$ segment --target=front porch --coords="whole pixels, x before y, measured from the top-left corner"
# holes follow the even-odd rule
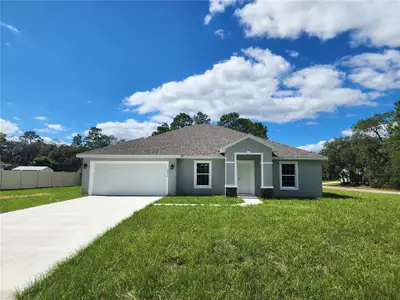
[[[264,197],[262,198],[272,197],[272,161],[263,161],[264,156],[263,153],[235,153],[233,161],[226,160],[225,163],[225,195],[228,197],[249,196]]]

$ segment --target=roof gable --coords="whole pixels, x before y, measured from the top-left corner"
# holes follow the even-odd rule
[[[251,139],[269,148],[274,151],[278,150],[274,145],[268,142],[268,140],[263,139],[256,137],[252,135],[247,135],[229,144],[224,146],[220,149],[220,153],[225,153],[227,149],[239,143],[248,139]]]

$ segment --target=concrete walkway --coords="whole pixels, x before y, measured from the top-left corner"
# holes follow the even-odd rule
[[[137,211],[159,199],[161,197],[118,197],[91,196],[82,198],[61,202],[0,214],[1,230],[0,240],[1,248],[1,272],[0,299],[12,299],[13,293],[17,287],[22,288],[40,274],[46,271],[58,261],[67,257],[80,248],[88,244],[95,238],[114,226]]]
[[[400,192],[392,191],[388,191],[376,189],[366,189],[350,188],[344,187],[328,186],[324,185],[322,189],[339,190],[348,191],[363,192],[381,194],[387,194],[396,195],[400,195]]]
[[[243,199],[244,203],[236,204],[189,204],[169,203],[156,203],[153,205],[162,206],[244,206],[253,205],[262,204],[262,200],[261,202],[257,197],[251,196],[238,196]]]

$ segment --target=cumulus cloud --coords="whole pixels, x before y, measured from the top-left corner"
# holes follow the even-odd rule
[[[44,143],[49,144],[54,144],[58,146],[65,145],[69,145],[68,143],[64,141],[59,139],[55,139],[55,140],[49,137],[40,137],[42,138]]]
[[[34,118],[37,120],[44,121],[48,120],[47,119],[47,117],[43,116],[38,116]]]
[[[321,141],[320,141],[315,144],[310,144],[302,146],[297,147],[297,148],[308,151],[315,152],[320,152],[323,148],[323,147],[326,142],[325,140]]]
[[[214,35],[218,36],[222,39],[224,39],[224,30],[222,29],[217,29],[214,33]]]
[[[19,128],[17,124],[4,119],[0,118],[0,132],[7,134],[7,135],[11,135],[19,132]]]
[[[250,37],[258,37],[265,36],[275,38],[297,38],[303,33],[325,40],[331,39],[348,30],[351,34],[351,45],[363,44],[396,47],[400,46],[400,26],[398,26],[398,13],[400,9],[400,1],[383,0],[379,1],[327,1],[323,0],[313,1],[297,1],[285,0],[279,1],[257,0],[241,5],[241,1],[230,0],[226,1],[220,0],[210,0],[209,13],[205,20],[206,25],[216,13],[223,13],[228,6],[232,6],[238,3],[240,7],[236,8],[234,13],[239,19],[244,28],[246,35]]]
[[[191,115],[199,111],[207,113],[213,120],[217,120],[222,114],[238,110],[243,116],[256,120],[283,123],[306,118],[314,119],[322,112],[333,112],[340,106],[374,105],[373,97],[357,89],[343,87],[346,74],[329,65],[318,65],[292,72],[292,67],[283,57],[271,53],[268,49],[248,48],[224,61],[217,63],[210,69],[201,74],[191,76],[181,81],[172,81],[148,91],[136,92],[123,100],[123,104],[129,111],[141,114],[152,113],[161,117],[171,118],[182,111]]]
[[[147,121],[139,122],[134,119],[129,119],[123,122],[111,122],[99,123],[95,126],[98,128],[101,128],[104,134],[113,135],[118,138],[123,139],[133,139],[150,136],[155,129],[161,124]]]
[[[41,132],[60,132],[65,130],[65,127],[59,124],[53,124],[45,123],[46,127],[44,128],[39,129],[35,129],[36,131]]]
[[[5,28],[15,33],[19,33],[20,31],[15,27],[9,24],[2,22],[0,22],[0,26],[1,28]]]
[[[341,132],[342,135],[347,136],[352,136],[353,134],[353,130],[351,128],[347,128],[349,129],[346,129],[342,131]]]
[[[340,64],[350,69],[349,79],[356,83],[368,88],[380,91],[400,88],[400,51],[396,50],[386,50],[380,53],[365,53],[351,57],[347,57],[341,60]]]

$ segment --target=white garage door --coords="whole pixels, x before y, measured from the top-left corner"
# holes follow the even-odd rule
[[[151,162],[145,161],[125,162],[107,161],[93,161],[90,167],[89,190],[89,195],[166,195],[168,192],[168,162],[164,161]]]

